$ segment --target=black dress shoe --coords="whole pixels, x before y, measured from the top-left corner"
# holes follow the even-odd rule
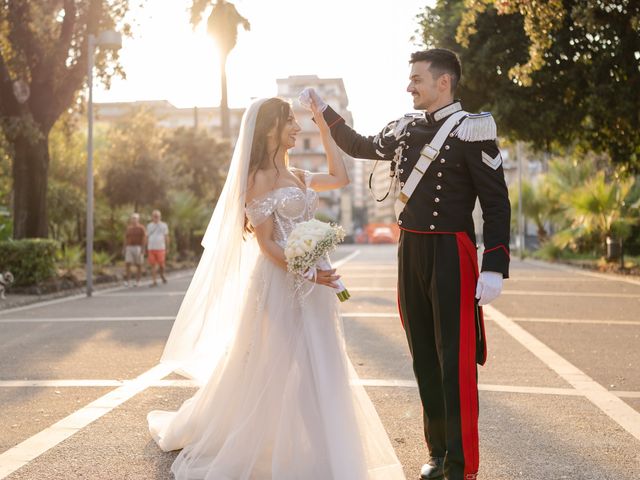
[[[421,471],[420,480],[427,480],[442,479],[444,476],[444,457],[431,457],[427,464],[423,465]]]

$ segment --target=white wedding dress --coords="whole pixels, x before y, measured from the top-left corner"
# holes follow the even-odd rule
[[[268,480],[404,480],[403,471],[378,415],[363,387],[357,384],[357,376],[346,354],[338,301],[334,290],[324,286],[305,285],[304,299],[293,275],[282,270],[263,255],[258,254],[248,279],[245,294],[238,294],[243,303],[234,336],[204,385],[175,412],[153,411],[148,414],[150,433],[164,451],[182,449],[171,468],[177,479],[238,480],[245,479]],[[288,235],[297,223],[311,219],[318,203],[318,194],[309,187],[287,187],[276,189],[247,205],[245,213],[254,227],[272,216],[276,242],[284,247]]]

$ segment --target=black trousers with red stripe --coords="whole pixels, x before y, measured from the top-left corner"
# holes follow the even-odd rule
[[[424,411],[424,429],[427,445],[432,456],[445,457],[445,473],[447,480],[466,480],[474,478],[478,470],[478,424],[477,359],[483,364],[485,354],[484,329],[481,316],[475,302],[475,287],[478,273],[476,251],[467,234],[425,234],[403,231],[400,236],[398,301],[400,313],[413,359],[413,366]]]

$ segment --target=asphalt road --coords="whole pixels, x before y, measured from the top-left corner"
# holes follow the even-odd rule
[[[489,354],[487,365],[479,370],[480,394],[481,480],[542,479],[627,480],[640,479],[640,283],[539,264],[514,261],[504,294],[486,311]],[[111,289],[93,297],[43,303],[0,313],[0,479],[170,479],[169,469],[175,454],[161,452],[148,435],[145,416],[150,409],[175,409],[196,390],[187,382],[157,365],[163,345],[190,279],[185,273],[159,288]],[[404,334],[397,315],[395,246],[342,247],[334,258],[349,258],[340,271],[353,297],[343,305],[348,352],[382,419],[410,480],[415,478],[427,454],[421,434],[421,412]]]

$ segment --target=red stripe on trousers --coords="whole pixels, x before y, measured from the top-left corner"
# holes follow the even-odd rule
[[[400,305],[400,300],[399,295],[400,293],[398,289],[397,294],[397,305],[400,318],[401,322],[403,328],[405,328],[404,320],[402,315],[402,311]]]
[[[463,231],[456,235],[458,247],[460,272],[460,334],[459,357],[459,389],[462,443],[464,458],[464,472],[465,478],[474,478],[479,468],[478,408],[478,398],[476,372],[476,334],[475,311],[475,286],[478,275],[476,251],[469,238]]]

